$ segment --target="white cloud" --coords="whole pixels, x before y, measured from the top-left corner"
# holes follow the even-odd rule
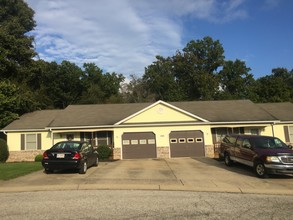
[[[245,12],[239,9],[244,0],[226,1],[222,1],[220,5],[217,0],[148,0],[143,1],[129,0],[88,0],[84,1],[76,0],[49,0],[45,1],[33,0],[27,0],[29,6],[33,8],[36,13],[34,18],[37,22],[37,27],[33,34],[36,40],[36,48],[39,53],[40,58],[50,61],[55,60],[57,61],[66,60],[73,62],[80,66],[86,62],[93,62],[106,71],[122,73],[126,75],[135,74],[142,74],[145,67],[151,64],[154,60],[156,55],[169,56],[173,55],[176,50],[184,48],[181,41],[184,28],[182,18],[186,17],[190,17],[198,19],[205,19],[212,22],[223,22],[246,16]]]
[[[277,7],[279,5],[280,1],[281,0],[265,0],[264,3],[264,4],[263,8],[266,9],[273,9]]]

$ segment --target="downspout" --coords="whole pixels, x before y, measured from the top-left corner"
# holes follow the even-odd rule
[[[51,127],[49,130],[50,131],[51,145],[52,147],[54,145],[53,134]]]
[[[271,125],[272,127],[272,136],[275,137],[274,131],[274,127],[275,123],[274,121]]]

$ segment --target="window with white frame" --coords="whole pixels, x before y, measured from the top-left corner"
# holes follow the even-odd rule
[[[171,140],[170,138],[170,143],[177,143],[177,139],[176,138],[172,138]]]
[[[186,143],[186,139],[184,138],[179,138],[179,143]]]
[[[28,150],[33,150],[37,149],[37,135],[35,134],[26,134],[25,141],[25,149]]]

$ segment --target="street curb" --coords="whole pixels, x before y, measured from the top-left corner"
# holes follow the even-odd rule
[[[225,193],[230,193],[251,194],[255,194],[278,195],[289,195],[293,196],[293,190],[279,189],[263,189],[259,190],[259,189],[244,188],[228,187],[230,188],[224,187],[201,187],[191,186],[167,185],[145,184],[126,184],[122,185],[114,184],[74,184],[70,185],[49,185],[35,186],[31,186],[19,187],[21,186],[13,187],[4,187],[0,188],[0,193],[10,193],[27,192],[50,191],[55,191],[78,190],[144,190],[167,191],[177,191],[202,192]]]

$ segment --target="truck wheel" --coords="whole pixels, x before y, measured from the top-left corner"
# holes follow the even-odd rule
[[[232,166],[233,161],[230,159],[230,157],[229,153],[225,153],[224,157],[224,161],[226,166]]]
[[[86,161],[84,161],[81,166],[79,170],[79,174],[85,174],[87,170],[87,165]]]
[[[261,162],[259,161],[255,163],[254,170],[257,176],[257,177],[261,178],[265,178],[266,176],[266,170],[264,164]]]

